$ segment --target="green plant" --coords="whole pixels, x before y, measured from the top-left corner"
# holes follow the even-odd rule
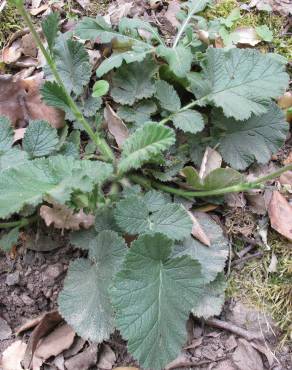
[[[228,253],[228,243],[220,227],[206,216],[197,216],[201,225],[209,233],[210,247],[191,237],[193,221],[181,201],[171,195],[187,198],[206,197],[264,187],[263,183],[278,176],[290,166],[252,182],[246,182],[240,172],[255,162],[266,163],[284,142],[288,129],[281,111],[272,100],[284,92],[289,81],[282,62],[270,55],[264,55],[255,50],[205,48],[192,30],[197,15],[208,4],[207,0],[185,2],[181,26],[172,46],[167,46],[156,28],[146,22],[135,19],[121,19],[118,29],[112,29],[101,17],[82,19],[74,32],[80,39],[113,43],[113,54],[98,67],[96,75],[105,79],[95,84],[89,97],[91,70],[86,48],[69,34],[58,34],[58,17],[54,12],[43,22],[43,32],[49,45],[46,50],[34,28],[21,0],[13,0],[49,64],[45,71],[48,80],[42,88],[43,99],[47,104],[62,110],[73,124],[59,136],[57,131],[42,121],[31,122],[23,140],[22,148],[12,147],[13,132],[7,119],[1,118],[0,149],[0,217],[4,219],[29,212],[33,215],[42,203],[65,205],[77,212],[81,209],[95,214],[95,227],[89,230],[73,232],[70,238],[73,245],[88,251],[88,257],[72,262],[58,301],[61,313],[80,336],[100,342],[108,338],[116,326],[127,341],[129,350],[144,368],[160,369],[176,356],[185,340],[185,323],[190,313],[205,318],[220,313],[225,287],[223,270]],[[115,150],[112,139],[101,126],[102,96],[108,92],[107,79],[110,83],[109,97],[114,102],[118,115],[127,122],[125,139],[120,150]],[[216,147],[226,163],[234,167],[216,169],[203,178],[190,164],[200,162],[206,147]],[[13,227],[15,231],[4,239],[6,250],[14,242],[16,230],[35,220],[34,216],[0,224],[0,228]],[[79,159],[80,131],[88,135],[87,154],[96,160]],[[135,239],[128,249],[124,239],[127,235]],[[145,39],[139,35],[142,28],[150,37]]]

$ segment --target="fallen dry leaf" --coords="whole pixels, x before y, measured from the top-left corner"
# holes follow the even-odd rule
[[[227,205],[232,208],[244,208],[246,205],[246,199],[244,194],[242,193],[231,193],[225,195],[224,198]]]
[[[269,266],[267,270],[270,274],[271,273],[277,272],[277,268],[278,260],[275,254],[274,253],[273,251],[272,254],[271,260]]]
[[[44,336],[54,328],[62,321],[62,317],[60,315],[57,311],[53,311],[44,315],[40,322],[35,328],[32,333],[30,337],[24,354],[22,363],[25,368],[29,368],[31,364],[34,354],[40,339]]]
[[[124,0],[120,0],[116,3],[114,3],[110,5],[108,9],[107,14],[105,17],[106,21],[114,25],[118,24],[121,18],[129,16],[132,8],[134,6],[134,2],[132,1],[128,2]]]
[[[258,343],[252,342],[250,342],[251,345],[260,352],[265,355],[268,361],[270,368],[272,368],[275,360],[277,360],[277,359],[273,353],[268,346],[266,342],[265,345],[262,345]]]
[[[239,27],[232,33],[235,34],[237,37],[237,44],[242,44],[247,45],[254,46],[261,42],[254,28],[252,27]]]
[[[3,63],[7,64],[11,64],[14,63],[21,57],[22,53],[22,44],[21,39],[17,39],[19,40],[16,40],[10,45],[5,46],[2,51],[2,55],[1,59]]]
[[[40,344],[37,348],[34,354],[33,359],[33,370],[39,370],[39,366],[46,360],[52,356],[56,356],[58,355],[71,346],[74,340],[75,333],[68,324],[64,324],[56,329],[43,339]]]
[[[124,142],[128,137],[129,136],[129,132],[127,127],[124,123],[111,107],[110,105],[106,104],[106,107],[104,111],[104,117],[106,121],[108,128],[108,129],[111,134],[115,139],[117,143],[119,148],[121,148]]]
[[[42,119],[48,121],[54,128],[60,128],[64,126],[64,112],[48,106],[41,101],[40,90],[41,85],[43,82],[42,73],[26,79],[15,78],[10,75],[6,75],[0,76],[0,114],[8,117],[16,129],[17,128],[21,128],[26,126],[29,119]]]
[[[94,223],[94,216],[90,214],[85,214],[82,209],[78,213],[74,213],[74,210],[71,209],[64,205],[57,204],[53,204],[53,207],[45,206],[41,206],[40,211],[40,215],[44,220],[47,226],[54,224],[54,227],[62,230],[67,229],[74,230],[78,230],[82,227],[86,229],[90,228]]]
[[[31,15],[35,16],[40,14],[44,12],[49,8],[49,4],[44,4],[37,8],[33,8],[29,10],[31,11],[29,11]]]
[[[271,224],[271,227],[279,233],[284,236],[292,242],[292,205],[288,203],[285,197],[278,192],[279,191],[274,191],[268,208],[268,212]]]
[[[288,171],[284,173],[280,176],[279,181],[281,184],[282,185],[288,185],[292,186],[292,171]]]
[[[283,162],[284,165],[287,165],[292,164],[292,150],[288,155]]]
[[[111,370],[116,360],[116,356],[115,354],[109,345],[105,344],[102,347],[102,349],[97,366],[100,369],[107,370]]]
[[[87,349],[65,361],[65,366],[67,370],[75,370],[88,369],[92,366],[96,365],[97,357],[97,348],[98,348],[96,344],[91,344]]]
[[[203,229],[195,216],[192,212],[188,211],[188,213],[193,223],[192,230],[191,234],[197,239],[209,247],[211,244],[210,240],[207,235]]]
[[[245,197],[247,201],[249,207],[252,212],[257,214],[260,215],[265,215],[267,212],[267,207],[265,198],[265,194],[260,190],[251,190],[245,194]]]
[[[216,169],[221,167],[222,163],[222,158],[220,154],[215,150],[209,147],[207,147],[204,154],[201,165],[199,175],[200,178],[203,179],[211,172]]]
[[[180,9],[180,2],[176,0],[171,0],[173,1],[169,1],[167,11],[166,11],[164,16],[170,23],[174,28],[178,28],[180,24],[180,23],[177,18],[177,14],[179,13]]]
[[[36,326],[44,319],[45,315],[46,314],[42,314],[35,318],[30,319],[27,321],[22,325],[16,329],[15,334],[17,336],[23,332],[33,328]]]
[[[22,51],[24,55],[29,56],[35,58],[37,57],[38,50],[34,41],[33,37],[31,33],[27,33],[29,34],[24,35],[21,40],[22,44]]]
[[[18,340],[10,345],[3,353],[1,358],[0,365],[2,370],[23,370],[21,363],[22,360],[27,346],[26,343],[21,342],[23,341]]]
[[[238,370],[264,370],[263,365],[261,357],[259,354],[251,345],[247,340],[241,338],[239,339],[238,340],[238,345],[235,351],[232,355],[232,359]]]
[[[27,128],[22,128],[14,130],[14,137],[13,141],[14,143],[19,140],[23,139],[26,129]]]
[[[289,16],[287,15],[292,14],[292,5],[291,0],[253,0],[249,3],[249,7],[255,7],[259,10],[267,10],[269,6],[270,10],[272,10],[279,13],[284,16]]]

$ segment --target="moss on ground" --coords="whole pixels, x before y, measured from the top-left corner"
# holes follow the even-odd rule
[[[252,27],[264,25],[267,25],[273,33],[273,40],[269,46],[271,46],[273,50],[268,50],[279,54],[285,57],[289,60],[292,58],[292,39],[290,35],[283,35],[285,23],[285,18],[270,12],[253,10],[249,12],[247,11],[241,10],[241,18],[235,22],[231,30],[233,30],[239,27]],[[226,18],[230,14],[232,10],[244,3],[249,3],[249,1],[223,0],[208,8],[203,14],[210,20],[218,18]]]
[[[282,344],[292,341],[292,254],[291,243],[272,232],[269,238],[270,251],[264,251],[264,256],[259,259],[255,259],[248,262],[239,270],[233,269],[229,279],[227,292],[227,296],[240,298],[245,303],[249,305],[254,306],[271,314],[276,323],[283,333]],[[268,272],[268,268],[270,264],[273,253],[277,258],[277,272]]]
[[[23,28],[23,23],[20,16],[16,12],[14,7],[7,3],[7,4],[3,10],[0,14],[0,50],[8,40],[12,33]]]

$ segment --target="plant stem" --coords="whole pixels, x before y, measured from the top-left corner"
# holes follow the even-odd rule
[[[182,24],[177,34],[172,47],[174,50],[178,44],[190,20],[195,13],[197,11],[195,7],[194,7],[193,11],[192,11],[188,14],[186,18]]]
[[[57,83],[61,86],[69,104],[73,114],[78,121],[82,124],[84,129],[92,140],[96,145],[99,151],[106,157],[107,161],[114,162],[115,158],[114,154],[112,150],[105,140],[92,130],[91,126],[85,118],[72,98],[67,92],[63,82],[58,72],[54,61],[51,56],[47,51],[42,42],[34,26],[30,16],[27,12],[24,6],[22,1],[15,1],[14,4],[26,23],[37,45],[40,49],[44,56]]]
[[[28,225],[37,221],[38,217],[39,216],[33,216],[29,218],[23,218],[18,221],[7,222],[5,223],[0,223],[0,229],[4,229],[18,227],[24,227]]]
[[[153,180],[152,181],[140,175],[130,175],[129,178],[134,182],[142,186],[146,183],[149,188],[149,181],[151,181],[151,185],[155,188],[163,191],[169,193],[177,195],[188,199],[192,197],[206,197],[210,196],[223,195],[229,193],[237,192],[241,192],[249,190],[263,187],[263,183],[269,180],[275,179],[285,172],[292,169],[292,165],[289,165],[265,176],[259,178],[254,181],[250,182],[242,183],[219,189],[210,190],[204,191],[187,191],[177,188],[172,187]]]
[[[175,114],[185,111],[193,107],[199,103],[201,99],[200,100],[196,100],[191,102],[188,104],[184,106],[180,109],[174,114],[171,114],[160,121],[159,120],[158,124],[164,124],[170,121]]]

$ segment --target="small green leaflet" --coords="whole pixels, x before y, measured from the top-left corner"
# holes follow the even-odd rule
[[[98,208],[95,215],[95,229],[98,233],[104,230],[109,230],[118,231],[118,228],[115,221],[114,214],[114,209],[109,206],[104,206],[99,208]]]
[[[160,192],[155,190],[151,190],[147,192],[146,192],[143,198],[143,200],[145,203],[147,207],[149,212],[155,212],[159,211],[162,207],[170,203],[171,203],[171,197],[169,194]]]
[[[227,27],[227,28],[231,28],[233,26],[234,22],[241,18],[240,11],[240,9],[238,8],[234,8],[228,16],[227,18],[223,19],[221,19],[221,23]]]
[[[187,109],[189,110],[184,110],[173,115],[171,119],[172,120],[175,127],[182,130],[184,132],[188,132],[194,134],[203,130],[204,128],[204,121],[203,116],[198,112],[193,110]]]
[[[176,76],[181,77],[185,77],[188,72],[190,72],[192,61],[193,56],[189,48],[186,48],[182,46],[178,46],[175,48],[168,48],[164,46],[159,46],[156,51],[158,55],[164,58],[168,62],[170,69]]]
[[[118,165],[119,172],[123,173],[131,169],[137,169],[150,160],[159,154],[168,149],[175,143],[175,134],[173,130],[167,127],[154,123],[147,123],[139,129],[134,132],[124,143],[122,149],[122,154],[121,159]]]
[[[120,118],[126,122],[133,123],[134,123],[138,126],[143,124],[150,120],[151,116],[152,115],[157,112],[157,107],[155,103],[153,101],[149,100],[142,100],[131,107],[129,106],[120,106],[118,109],[117,113]]]
[[[11,229],[8,233],[4,234],[0,239],[0,250],[4,251],[5,252],[9,252],[11,249],[17,242],[19,235],[19,227],[18,227]]]
[[[132,50],[120,53],[113,53],[109,58],[104,60],[97,69],[96,72],[97,77],[101,77],[102,76],[110,71],[115,68],[119,68],[122,64],[124,62],[128,64],[134,62],[142,62],[145,58],[147,55],[147,50],[144,49],[140,50],[136,50],[133,48]]]
[[[160,233],[152,235],[143,235],[133,242],[121,270],[116,276],[110,293],[116,314],[116,324],[122,335],[128,342],[128,350],[139,362],[141,367],[160,370],[177,356],[186,340],[186,332],[185,327],[190,311],[195,304],[197,298],[201,293],[202,276],[199,263],[186,256],[178,258],[170,258],[172,242]]]
[[[51,197],[57,202],[63,204],[70,199],[71,195],[74,190],[78,190],[85,192],[90,192],[93,188],[95,184],[101,184],[105,182],[112,173],[113,169],[111,165],[100,162],[92,162],[84,160],[80,161],[75,160],[71,157],[55,156],[57,157],[44,158],[28,161],[14,168],[10,168],[1,172],[0,183],[0,218],[5,218],[14,213],[19,211],[26,205],[36,206],[46,197]]]
[[[282,95],[287,87],[289,79],[288,75],[285,71],[286,66],[268,55],[261,54],[259,51],[252,49],[243,49],[233,48],[228,50],[216,48],[209,48],[206,53],[206,61],[203,68],[203,78],[208,81],[208,90],[206,95],[206,87],[203,91],[197,86],[196,94],[201,98],[201,103],[211,103],[218,107],[222,107],[225,117],[232,117],[238,120],[245,120],[251,117],[252,114],[259,115],[266,113],[268,105],[272,98],[276,98]]]
[[[166,110],[170,112],[177,112],[181,107],[181,102],[179,97],[176,91],[173,87],[173,86],[166,82],[167,81],[159,80],[156,84],[156,91],[155,95],[156,97],[159,101],[161,107]]]
[[[192,312],[195,316],[200,317],[207,319],[213,316],[220,315],[223,305],[225,301],[225,295],[224,293],[227,286],[225,276],[224,278],[224,273],[218,273],[217,277],[207,285],[204,285],[204,289],[202,289],[200,297],[193,308]]]
[[[212,171],[203,179],[200,178],[198,173],[194,167],[187,166],[182,171],[186,177],[186,181],[188,185],[192,186],[194,190],[206,191],[224,188],[230,186],[238,184],[244,181],[244,176],[237,171],[231,168],[219,168]]]
[[[0,152],[0,174],[2,170],[4,170],[21,165],[29,160],[29,158],[28,154],[24,151],[19,149],[19,147],[12,147],[12,148],[2,154]]]
[[[263,41],[270,42],[273,40],[273,32],[269,29],[267,25],[261,25],[263,26],[259,26],[255,27],[256,32],[257,34]]]
[[[94,229],[95,228],[91,228],[87,230],[81,230],[73,232],[72,231],[69,235],[70,242],[74,247],[86,250],[89,250],[91,241],[95,238],[96,238],[98,234]]]
[[[140,29],[143,29],[147,31],[151,34],[153,39],[157,41],[161,44],[164,45],[164,41],[163,40],[160,36],[158,30],[149,23],[138,18],[122,18],[120,21],[119,25],[119,29],[121,33],[125,34],[131,31],[135,30],[136,32]]]
[[[5,152],[10,149],[13,143],[13,135],[14,135],[11,123],[10,123],[9,119],[4,116],[0,116],[0,153],[3,152]]]
[[[80,95],[83,91],[83,87],[88,84],[91,76],[91,67],[89,61],[89,56],[86,50],[83,45],[79,42],[72,40],[68,39],[66,35],[62,34],[56,39],[56,44],[54,50],[55,54],[56,66],[59,73],[66,88],[68,93],[74,92],[76,95]]]
[[[58,300],[59,307],[61,314],[77,333],[82,337],[99,343],[108,338],[114,330],[114,315],[111,304],[108,289],[111,284],[113,276],[119,269],[122,263],[127,250],[126,244],[122,238],[112,231],[102,231],[96,238],[92,239],[89,245],[89,252],[88,259],[80,258],[71,263],[64,284],[64,289],[60,294]]]
[[[57,35],[58,31],[59,21],[60,21],[59,14],[58,12],[51,12],[53,13],[49,14],[41,24],[43,32],[45,36],[48,43],[48,47],[51,53],[53,53],[53,49]]]
[[[66,94],[61,86],[54,82],[47,81],[42,87],[41,90],[42,97],[45,102],[50,106],[52,106],[60,109],[64,111],[65,112],[70,112],[70,104]]]
[[[131,235],[146,233],[160,232],[174,240],[181,240],[191,234],[192,221],[184,208],[178,204],[168,203],[165,197],[159,196],[155,193],[145,194],[145,199],[134,195],[122,200],[118,203],[114,214],[116,222],[121,229]],[[136,212],[132,212],[134,208]]]
[[[34,121],[30,121],[23,138],[23,149],[28,153],[31,158],[45,156],[50,154],[54,152],[57,147],[59,140],[57,130],[51,126],[45,121],[38,120]]]
[[[92,95],[94,98],[98,98],[102,96],[106,95],[109,90],[109,85],[108,81],[104,80],[100,80],[94,83],[93,90]]]
[[[267,112],[260,116],[253,116],[249,119],[243,122],[239,122],[231,118],[228,119],[218,112],[215,112],[213,117],[214,131],[214,141],[219,142],[218,150],[222,156],[225,162],[229,163],[233,168],[241,170],[245,169],[250,165],[256,161],[263,164],[268,162],[272,154],[276,152],[284,143],[289,127],[285,121],[284,114],[278,106],[274,103],[267,108]]]
[[[152,60],[148,59],[148,60],[142,63],[135,62],[129,65],[124,65],[115,72],[112,79],[112,84],[111,95],[113,99],[117,102],[122,104],[133,105],[135,101],[140,100],[144,98],[150,98],[155,92],[155,85],[153,79],[154,74],[157,69],[157,65],[154,64]]]

